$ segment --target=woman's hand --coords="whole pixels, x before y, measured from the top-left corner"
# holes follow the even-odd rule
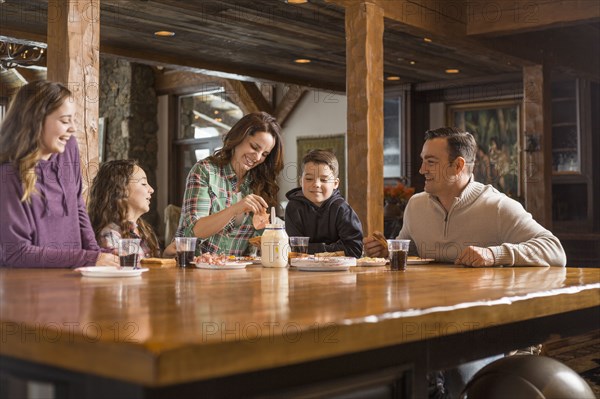
[[[264,229],[269,222],[269,214],[267,213],[265,208],[263,208],[262,212],[256,213],[254,213],[252,221],[255,229],[258,230]]]
[[[236,216],[243,213],[250,213],[261,214],[265,212],[268,207],[268,205],[264,199],[260,195],[251,194],[243,198],[243,199],[230,207],[234,210]]]
[[[110,253],[100,253],[97,259],[95,266],[120,266],[119,258],[114,254]]]

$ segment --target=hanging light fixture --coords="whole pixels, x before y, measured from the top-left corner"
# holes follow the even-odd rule
[[[18,67],[25,67],[37,65],[44,55],[46,45],[42,43],[13,42],[5,40],[0,40],[0,70],[6,70]]]

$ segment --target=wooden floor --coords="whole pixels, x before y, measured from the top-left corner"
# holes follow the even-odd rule
[[[575,371],[585,379],[591,387],[597,398],[600,398],[600,329],[591,333],[584,335],[565,339],[557,338],[546,343],[543,346],[541,354],[555,359],[563,363]]]

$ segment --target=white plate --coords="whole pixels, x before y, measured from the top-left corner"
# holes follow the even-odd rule
[[[148,271],[150,269],[146,268],[135,269],[129,268],[120,268],[113,266],[95,266],[91,267],[81,267],[74,270],[81,273],[85,277],[131,277],[140,276],[144,272]]]
[[[299,271],[321,272],[332,271],[345,271],[349,270],[350,266],[346,265],[336,265],[318,264],[313,265],[307,265],[293,266],[292,268]]]
[[[196,267],[202,269],[218,270],[237,269],[242,269],[246,267],[248,265],[252,263],[253,262],[226,262],[225,264],[221,265],[217,265],[199,262],[197,264],[196,262]]]
[[[261,264],[261,259],[262,258],[254,256],[256,257],[240,257],[240,259],[237,259],[236,262],[242,262],[250,264],[259,265]]]
[[[433,262],[435,262],[435,259],[429,258],[424,258],[408,257],[407,261],[407,265],[414,265],[427,264]]]
[[[333,257],[319,258],[312,257],[308,258],[291,258],[291,266],[298,267],[339,267],[343,266],[347,267],[356,266],[357,264],[356,258],[352,257]]]
[[[364,267],[383,266],[387,263],[387,259],[383,259],[376,261],[372,260],[368,261],[359,259],[357,261],[357,266]]]

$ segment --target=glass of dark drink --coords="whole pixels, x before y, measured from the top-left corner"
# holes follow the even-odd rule
[[[139,269],[140,249],[140,239],[119,239],[118,252],[121,267],[130,267],[134,269]]]
[[[184,268],[188,266],[193,266],[196,246],[197,237],[176,237],[175,240],[177,256],[177,263],[178,267]]]
[[[406,270],[407,259],[410,241],[411,240],[387,240],[388,244],[389,257],[390,263],[390,270],[395,271],[402,271]]]
[[[290,245],[290,249],[288,255],[289,262],[291,265],[291,260],[294,258],[308,257],[308,253],[309,237],[291,236],[293,237],[289,237]]]

